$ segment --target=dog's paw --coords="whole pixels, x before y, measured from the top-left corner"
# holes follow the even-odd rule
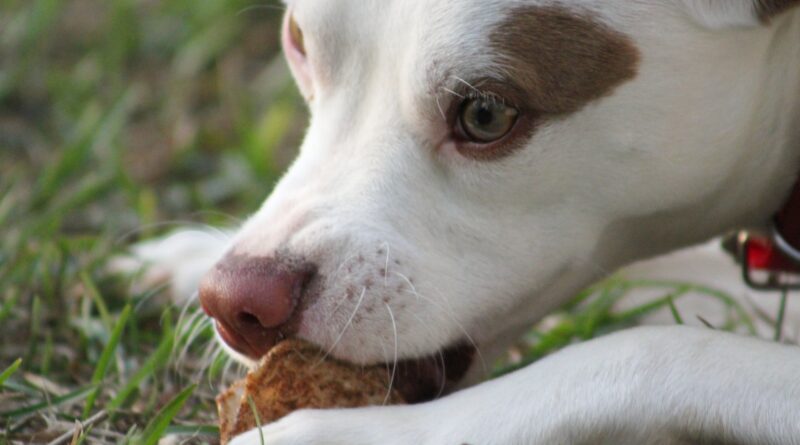
[[[298,411],[272,424],[248,432],[231,440],[230,445],[260,445],[262,441],[266,445],[363,445],[380,444],[385,445],[418,444],[425,443],[422,439],[425,428],[423,424],[417,421],[419,408],[411,405],[401,407],[378,407],[351,409],[319,410],[304,410]]]
[[[175,304],[183,304],[194,294],[203,275],[224,253],[228,245],[228,233],[197,230],[183,230],[158,239],[142,242],[131,247],[128,254],[116,257],[109,262],[107,269],[110,273],[133,277],[132,292],[136,294],[146,293],[162,288],[166,288],[166,294]]]

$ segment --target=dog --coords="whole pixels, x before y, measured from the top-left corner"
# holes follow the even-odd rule
[[[188,238],[193,254],[139,254],[165,264],[185,294],[198,285],[201,305],[215,321],[217,334],[235,358],[249,365],[283,337],[301,337],[316,344],[335,357],[361,365],[389,364],[394,387],[415,404],[343,410],[303,410],[232,441],[238,444],[296,445],[301,444],[473,444],[800,443],[800,349],[716,330],[684,326],[647,326],[626,330],[567,348],[512,374],[479,384],[489,364],[525,331],[585,287],[628,264],[702,242],[737,228],[766,229],[791,192],[800,168],[800,0],[382,0],[289,0],[282,35],[286,57],[312,115],[299,156],[265,203],[227,242],[195,236]],[[147,249],[182,252],[164,241]]]

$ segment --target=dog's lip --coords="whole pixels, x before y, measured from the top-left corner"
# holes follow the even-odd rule
[[[251,358],[255,357],[255,359],[263,356],[268,352],[269,348],[266,343],[263,345],[253,345],[234,331],[228,329],[221,323],[215,321],[215,327],[217,332],[224,342],[231,348],[237,352]]]
[[[394,374],[392,386],[403,398],[406,402],[412,404],[425,402],[433,400],[445,394],[463,379],[471,366],[476,354],[476,349],[471,343],[459,343],[443,349],[439,352],[425,357],[400,361],[397,365],[387,364],[389,371]]]
[[[421,358],[400,360],[396,363],[385,363],[384,365],[391,376],[390,384],[392,388],[400,394],[407,403],[412,404],[430,401],[444,395],[463,379],[471,366],[475,357],[477,350],[473,343],[461,342],[442,349],[438,352]],[[224,342],[238,352],[256,360],[266,354],[270,348],[258,348],[251,345],[234,332],[227,329],[220,323],[215,323],[216,330]]]

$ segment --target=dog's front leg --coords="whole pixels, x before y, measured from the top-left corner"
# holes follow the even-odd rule
[[[333,444],[351,445],[382,444],[444,445],[537,444],[743,443],[772,444],[798,444],[800,438],[800,349],[703,329],[680,327],[649,327],[630,330],[569,348],[515,373],[454,394],[434,402],[412,406],[366,408],[349,410],[299,411],[259,431],[253,430],[232,442],[237,445],[261,444],[261,432],[266,445]]]

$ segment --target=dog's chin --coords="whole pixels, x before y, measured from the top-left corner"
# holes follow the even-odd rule
[[[466,376],[475,359],[477,349],[469,343],[463,342],[450,347],[444,348],[438,352],[421,358],[400,360],[396,363],[385,363],[384,365],[390,375],[390,384],[403,398],[409,404],[421,403],[433,400],[446,394],[458,386]],[[259,361],[237,351],[229,345],[216,329],[217,339],[231,357],[249,368],[253,369],[257,366]]]

